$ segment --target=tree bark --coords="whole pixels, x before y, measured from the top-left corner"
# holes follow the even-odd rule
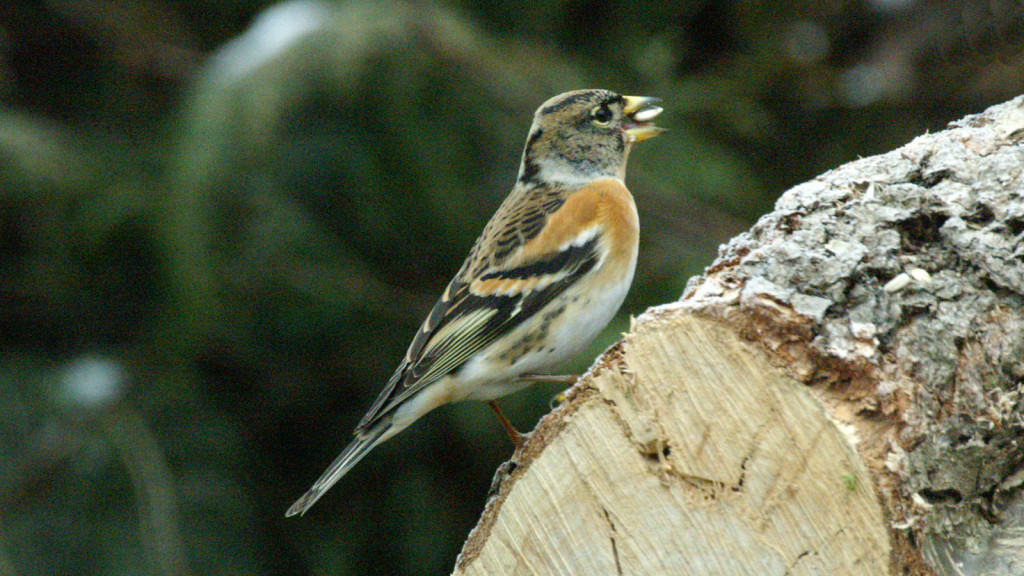
[[[1024,205],[1024,96],[921,137],[893,152],[852,162],[788,191],[751,230],[731,240],[703,275],[691,280],[681,301],[650,310],[635,320],[628,335],[598,359],[498,476],[482,518],[467,540],[454,571],[458,575],[494,574],[1009,575],[1024,574]]]

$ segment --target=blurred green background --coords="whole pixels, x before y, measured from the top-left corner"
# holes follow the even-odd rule
[[[664,98],[666,134],[635,149],[628,178],[641,214],[642,238],[637,278],[620,316],[573,369],[582,369],[646,307],[678,298],[687,279],[711,261],[718,244],[751,225],[784,189],[844,162],[894,148],[915,136],[1024,91],[1024,6],[1017,2],[734,2],[568,1],[525,4],[501,2],[70,0],[0,5],[0,496],[0,574],[446,574],[483,506],[493,471],[511,454],[510,445],[485,405],[470,403],[442,408],[374,452],[302,519],[282,515],[339,452],[477,234],[511,186],[533,111],[544,99],[566,90],[593,86]],[[540,386],[502,401],[513,420],[528,430],[545,411],[557,387]]]

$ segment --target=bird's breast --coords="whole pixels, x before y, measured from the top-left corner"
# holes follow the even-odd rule
[[[460,377],[478,382],[471,389],[467,387],[467,398],[489,400],[515,391],[523,387],[509,381],[517,375],[528,373],[552,373],[569,359],[583,350],[604,328],[619,309],[632,283],[637,257],[639,230],[637,211],[631,194],[619,180],[610,179],[592,183],[586,187],[587,202],[576,207],[571,196],[564,208],[585,211],[572,219],[578,223],[585,222],[596,231],[597,247],[600,257],[597,265],[583,277],[539,311],[531,322],[518,328],[498,345],[483,351],[467,363],[460,372]],[[569,242],[572,234],[549,227],[548,233],[557,232]]]

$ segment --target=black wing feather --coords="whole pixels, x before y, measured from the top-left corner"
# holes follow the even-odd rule
[[[480,296],[472,293],[466,283],[453,281],[444,296],[436,304],[412,344],[406,358],[393,375],[357,428],[365,429],[411,396],[437,380],[460,369],[472,356],[536,314],[596,266],[600,259],[598,248],[600,235],[596,234],[592,239],[578,246],[574,245],[540,260],[515,268],[484,273],[480,279],[523,279],[541,275],[562,273],[564,276],[545,287],[525,294]],[[447,326],[482,310],[494,312],[470,333],[458,332],[448,335],[443,341],[432,343],[432,337]]]

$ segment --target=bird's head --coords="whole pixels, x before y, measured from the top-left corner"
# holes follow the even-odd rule
[[[537,110],[525,147],[518,180],[525,183],[532,181],[573,183],[603,177],[624,178],[626,161],[632,144],[655,136],[666,130],[650,123],[663,109],[656,105],[660,100],[655,97],[625,96],[606,90],[591,89],[563,93],[548,100]]]

